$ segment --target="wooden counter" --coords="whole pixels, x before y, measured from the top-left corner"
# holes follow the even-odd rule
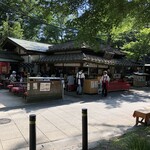
[[[97,94],[98,92],[98,79],[85,79],[84,82],[83,92],[89,94]]]

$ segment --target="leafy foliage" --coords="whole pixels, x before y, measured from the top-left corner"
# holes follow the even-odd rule
[[[127,43],[123,46],[123,48],[126,52],[130,52],[128,53],[131,58],[131,55],[133,59],[134,57],[137,61],[138,60],[145,58],[143,57],[150,53],[150,28],[145,28],[141,30],[139,30],[141,31],[135,34],[136,41],[131,41]]]
[[[100,149],[107,150],[149,150],[150,148],[150,144],[149,140],[150,140],[149,134],[150,132],[150,128],[148,127],[142,126],[140,126],[136,128],[131,129],[133,130],[128,131],[124,134],[120,136],[114,137],[109,140],[105,140],[99,141],[99,145],[93,149],[90,150],[102,150]]]
[[[21,26],[19,22],[14,22],[12,25],[12,27],[10,26],[8,20],[7,21],[3,21],[2,28],[1,27],[0,32],[3,38],[1,41],[3,41],[6,37],[10,36],[8,37],[13,37],[20,38],[20,40],[23,36],[23,28],[22,30]]]
[[[132,39],[136,36],[131,36],[131,32],[138,31],[146,26],[149,27],[150,17],[150,0],[100,0],[102,1],[96,0],[57,0],[2,0],[0,2],[0,22],[1,38],[10,35],[10,28],[14,28],[11,32],[11,36],[24,39],[40,41],[48,43],[57,43],[68,40],[77,39],[91,44],[92,42],[93,47],[98,42],[94,39],[99,38],[105,40],[107,44],[112,45],[117,48],[121,48],[127,42],[127,38],[132,42],[136,41]],[[135,48],[135,43],[130,43],[130,47]],[[129,50],[129,45],[125,47]],[[135,52],[132,49],[131,53]],[[147,44],[147,42],[144,43]]]

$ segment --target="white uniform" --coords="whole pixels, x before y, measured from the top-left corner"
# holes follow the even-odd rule
[[[77,83],[78,85],[77,90],[77,94],[82,94],[83,90],[82,87],[83,89],[83,84],[85,77],[84,73],[81,71],[79,71],[76,75]]]
[[[81,84],[81,80],[79,79],[84,79],[85,77],[84,73],[81,71],[77,73],[76,76],[76,77],[78,81],[77,82],[79,86]]]
[[[110,77],[106,74],[102,76],[100,80],[100,83],[104,82],[104,84],[107,80],[109,82],[110,81]]]

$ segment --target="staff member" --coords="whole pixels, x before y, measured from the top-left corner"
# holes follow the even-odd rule
[[[76,74],[77,84],[77,92],[76,90],[77,94],[82,94],[83,92],[83,87],[85,76],[82,69]]]
[[[102,96],[106,97],[108,92],[108,86],[110,79],[109,75],[108,77],[107,71],[104,71],[103,74],[103,76],[102,76],[100,81],[102,85]]]
[[[15,82],[16,80],[16,71],[12,71],[12,73],[9,78],[10,82]]]

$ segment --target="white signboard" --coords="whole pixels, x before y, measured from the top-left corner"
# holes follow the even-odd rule
[[[98,88],[98,81],[91,81],[91,88]]]
[[[74,66],[74,67],[78,66],[79,68],[80,64],[81,63],[57,63],[53,65],[56,66],[67,66],[69,67],[72,66],[70,67]]]
[[[116,79],[120,79],[121,78],[121,74],[114,74],[114,78]]]
[[[72,66],[70,67],[75,66],[73,67],[78,66],[79,68],[80,64],[81,63],[64,63],[64,66]]]
[[[27,90],[30,90],[30,83],[27,83]]]
[[[50,91],[50,85],[52,84],[48,83],[40,83],[40,91]]]
[[[93,68],[97,68],[97,64],[93,63],[85,63],[84,62],[83,67],[88,67],[92,68],[93,66]]]
[[[35,89],[36,91],[37,87],[37,83],[33,83],[33,91]]]
[[[108,68],[108,65],[98,65],[98,68]]]

